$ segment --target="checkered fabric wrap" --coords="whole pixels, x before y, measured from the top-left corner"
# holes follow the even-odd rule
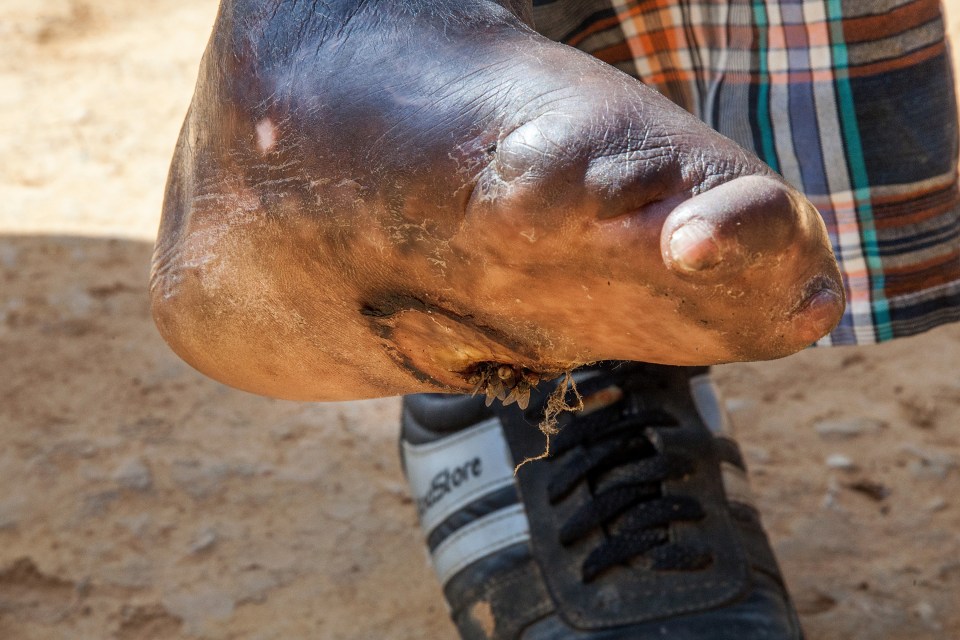
[[[848,290],[848,308],[840,326],[820,344],[866,344],[918,333],[943,323],[960,320],[960,201],[957,182],[957,119],[952,72],[938,0],[540,0],[533,3],[536,28],[546,36],[584,50],[648,84],[756,154],[807,195],[824,217]]]

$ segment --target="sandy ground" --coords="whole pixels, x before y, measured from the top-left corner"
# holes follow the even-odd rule
[[[0,425],[0,639],[441,639],[456,637],[424,557],[396,455],[397,400],[321,405],[270,401],[225,388],[192,371],[165,348],[149,320],[145,282],[166,168],[215,7],[213,0],[0,0]],[[721,367],[716,372],[747,453],[765,519],[812,640],[960,639],[960,326],[876,348],[810,351],[779,362]],[[825,460],[846,455],[853,468],[833,468]]]

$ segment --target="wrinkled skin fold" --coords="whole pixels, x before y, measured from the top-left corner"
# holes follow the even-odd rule
[[[630,77],[574,49],[546,40],[531,28],[524,4],[438,0],[399,3],[224,0],[200,70],[196,92],[173,158],[152,272],[151,291],[155,321],[171,348],[197,369],[232,386],[275,397],[309,400],[351,399],[428,391],[470,391],[483,367],[508,364],[520,375],[551,376],[581,364],[611,359],[690,365],[782,357],[810,344],[835,326],[844,307],[841,281],[821,219],[812,206],[758,159]]]

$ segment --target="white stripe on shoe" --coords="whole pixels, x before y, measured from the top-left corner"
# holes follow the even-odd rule
[[[757,510],[756,504],[746,471],[735,465],[725,461],[721,462],[721,475],[725,493],[729,502],[742,504]]]
[[[719,392],[709,373],[705,373],[690,378],[690,390],[695,405],[702,420],[714,436],[732,436],[732,431],[728,415],[721,403]]]
[[[423,531],[428,537],[436,526],[453,514],[471,503],[514,483],[514,466],[498,418],[491,418],[453,435],[432,442],[414,445],[404,441],[403,445],[407,476],[418,510]]]
[[[434,568],[442,586],[458,572],[476,561],[493,554],[511,545],[529,541],[529,524],[522,504],[517,504],[492,513],[456,531],[443,541],[432,554]]]

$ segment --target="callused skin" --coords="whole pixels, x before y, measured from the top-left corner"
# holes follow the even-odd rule
[[[520,371],[551,375],[594,360],[616,359],[690,365],[780,357],[801,349],[832,329],[844,308],[840,278],[822,222],[812,206],[757,159],[640,83],[583,53],[544,39],[531,29],[521,4],[443,0],[303,3],[284,0],[224,0],[171,168],[151,282],[154,317],[164,338],[190,365],[228,384],[265,395],[304,400],[339,400],[427,391],[470,391],[481,370],[502,362]]]

